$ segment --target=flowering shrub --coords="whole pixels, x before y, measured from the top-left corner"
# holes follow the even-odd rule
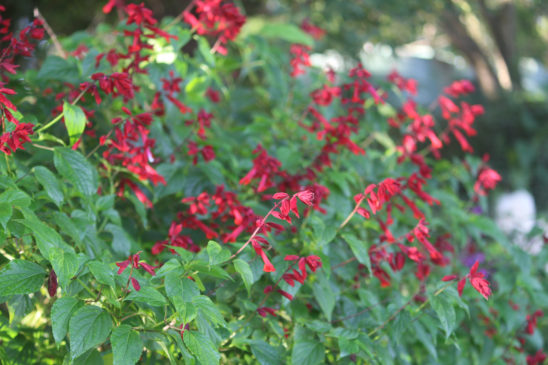
[[[473,156],[469,138],[475,134],[474,123],[484,109],[465,100],[475,87],[464,79],[447,87],[428,111],[412,101],[420,85],[393,72],[384,80],[376,80],[359,63],[343,73],[311,67],[309,54],[324,31],[305,20],[300,28],[289,24],[255,22],[248,26],[242,9],[225,0],[194,0],[177,18],[158,21],[146,6],[109,0],[102,10],[121,15],[118,26],[99,25],[96,34],[78,33],[59,41],[58,54],[49,54],[36,70],[21,67],[46,35],[40,19],[14,34],[9,19],[1,18],[0,103],[2,121],[1,148],[0,250],[1,356],[8,363],[105,363],[124,364],[160,362],[213,364],[221,362],[274,364],[365,363],[479,363],[498,362],[538,364],[544,360],[541,326],[546,298],[544,283],[539,280],[547,252],[533,258],[509,243],[488,218],[477,212],[487,208],[486,195],[502,178],[483,160]],[[447,157],[446,145],[459,145],[463,155]]]

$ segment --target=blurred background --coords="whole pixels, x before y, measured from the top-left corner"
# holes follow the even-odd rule
[[[418,102],[428,106],[445,85],[456,79],[465,78],[473,79],[478,91],[471,101],[485,105],[486,114],[477,121],[478,136],[472,140],[475,151],[480,155],[487,153],[491,156],[491,164],[504,177],[498,194],[522,189],[532,194],[536,215],[546,216],[548,212],[548,1],[544,0],[336,0],[251,0],[235,2],[245,10],[249,19],[260,21],[266,18],[299,24],[305,19],[327,31],[326,36],[315,45],[313,60],[316,64],[342,69],[359,59],[375,76],[383,77],[395,68],[405,77],[415,78],[419,83]],[[32,17],[34,6],[38,8],[57,34],[64,35],[79,31],[90,31],[102,21],[117,22],[117,14],[104,15],[100,8],[108,1],[86,0],[9,0],[4,2],[9,16],[22,22]],[[177,16],[190,0],[144,0],[157,17]]]

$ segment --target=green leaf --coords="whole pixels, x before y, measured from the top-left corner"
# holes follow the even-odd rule
[[[72,297],[64,297],[56,300],[53,305],[51,311],[52,329],[53,335],[55,342],[59,345],[66,335],[68,330],[69,320],[73,312],[81,306],[81,302],[79,302],[76,298]]]
[[[74,249],[63,241],[62,237],[52,228],[38,219],[34,213],[30,210],[25,208],[21,210],[25,218],[25,219],[20,222],[28,228],[35,239],[40,252],[45,258],[50,259],[52,248],[59,248],[66,252],[70,252],[74,253]]]
[[[68,59],[67,60],[57,56],[48,56],[42,65],[41,69],[38,73],[37,78],[43,80],[55,80],[66,81],[74,84],[78,82],[79,78],[79,71],[77,65],[73,62]]]
[[[88,350],[101,344],[106,341],[111,331],[112,325],[112,321],[110,315],[102,309],[96,306],[89,305],[81,308],[75,311],[70,320],[69,325],[70,346],[71,352],[71,358],[74,359]]]
[[[344,357],[349,355],[354,354],[359,352],[359,341],[355,339],[351,340],[343,337],[339,337],[341,338],[338,338],[338,343],[340,351],[340,357]]]
[[[206,319],[214,324],[217,324],[222,326],[226,326],[226,322],[225,322],[224,318],[215,304],[211,300],[209,297],[201,295],[192,298],[192,304],[204,315]]]
[[[130,238],[123,228],[117,225],[112,224],[108,223],[105,228],[105,231],[110,232],[113,236],[112,247],[115,252],[119,254],[125,256],[123,257],[129,256],[131,247],[131,243]]]
[[[129,325],[121,325],[113,330],[110,338],[112,346],[113,356],[114,357],[113,364],[116,365],[133,365],[138,361],[141,355],[143,347],[143,344],[138,332],[134,331]]]
[[[424,345],[427,350],[432,356],[435,359],[437,359],[437,352],[436,347],[432,340],[432,336],[427,332],[426,332],[424,328],[419,322],[420,321],[414,321],[413,325],[415,329],[413,333],[414,333],[415,338],[416,338]]]
[[[236,259],[234,260],[234,264],[235,270],[241,275],[249,297],[250,293],[251,286],[253,283],[253,274],[250,267],[248,263],[240,259]]]
[[[209,257],[209,261],[210,265],[214,265],[219,264],[226,261],[230,258],[230,251],[226,249],[223,249],[217,242],[213,241],[209,241],[207,247],[207,252]]]
[[[86,117],[84,113],[80,107],[70,104],[65,101],[63,105],[63,113],[65,124],[69,137],[70,143],[71,145],[77,142],[83,132],[85,128],[86,122]]]
[[[211,47],[206,38],[197,36],[198,49],[200,53],[208,65],[214,67],[215,65],[215,59],[212,53],[211,52]]]
[[[370,258],[368,251],[369,249],[364,241],[360,240],[353,235],[349,234],[343,234],[342,237],[347,242],[351,249],[354,255],[359,262],[367,267],[370,273],[372,273]]]
[[[130,300],[134,301],[148,304],[152,306],[162,306],[168,303],[165,298],[160,292],[155,289],[151,287],[143,287],[138,291],[134,291],[129,294],[124,300]]]
[[[250,346],[252,352],[258,362],[262,365],[272,365],[283,364],[284,362],[283,356],[279,348],[274,347],[267,343],[261,340],[248,340],[247,342]]]
[[[9,262],[0,272],[0,295],[5,297],[13,295],[35,293],[43,285],[46,272],[42,267],[32,262],[18,259]]]
[[[258,34],[266,38],[274,38],[281,39],[287,41],[291,43],[296,43],[303,44],[309,46],[311,46],[315,43],[312,37],[293,24],[281,23],[277,23],[269,22],[262,27],[259,31]]]
[[[93,166],[88,162],[82,154],[67,147],[59,147],[54,149],[54,164],[59,173],[67,180],[81,193],[86,196],[90,196],[96,194],[98,187],[98,179],[97,172]]]
[[[2,202],[1,204],[0,202],[0,222],[5,230],[8,223],[11,217],[13,212],[12,207],[10,204]]]
[[[48,195],[57,206],[60,206],[64,199],[64,196],[59,182],[56,177],[51,171],[46,168],[42,166],[38,166],[34,168],[34,172],[35,176],[39,183],[43,186],[45,190]]]
[[[335,304],[336,296],[331,287],[329,282],[325,276],[322,271],[318,271],[317,277],[318,281],[314,283],[313,288],[314,295],[323,312],[329,321],[331,321],[332,314]]]
[[[441,292],[441,294],[437,296],[433,295],[430,298],[430,302],[439,319],[442,328],[445,332],[446,338],[450,338],[449,337],[455,328],[456,324],[456,317],[455,310],[452,304],[445,300]]]
[[[91,349],[86,352],[75,359],[71,365],[104,365],[103,357],[101,355],[97,350],[98,349]],[[68,360],[67,363],[68,365]]]
[[[93,276],[96,278],[99,283],[112,287],[116,286],[114,279],[113,272],[109,265],[105,263],[98,261],[91,261],[87,263],[88,267]]]
[[[10,204],[11,206],[22,207],[28,207],[31,203],[31,198],[27,194],[22,191],[13,189],[9,189],[0,194],[0,202]]]
[[[186,330],[183,335],[184,344],[197,359],[201,365],[214,365],[219,363],[220,356],[215,347],[213,343],[204,335],[198,332]]]
[[[75,253],[70,252],[66,252],[59,248],[54,248],[50,251],[50,255],[49,259],[58,278],[59,283],[61,287],[65,290],[71,278],[76,275],[79,267],[77,258]]]
[[[324,345],[320,341],[310,340],[306,340],[302,341],[299,341],[294,344],[291,357],[291,364],[296,365],[315,365],[320,364],[324,362]]]

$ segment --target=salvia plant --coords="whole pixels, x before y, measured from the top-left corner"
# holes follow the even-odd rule
[[[488,208],[487,194],[502,179],[488,164],[488,157],[474,157],[470,139],[483,108],[469,101],[475,85],[465,80],[454,81],[428,108],[416,104],[417,82],[393,72],[386,78],[374,78],[359,62],[338,70],[313,67],[309,55],[325,31],[306,20],[299,26],[258,18],[246,19],[243,9],[225,0],[194,0],[175,18],[159,20],[143,5],[110,0],[102,10],[120,19],[115,26],[100,24],[93,33],[79,32],[59,40],[41,16],[20,30],[0,14],[0,115],[2,119],[0,169],[0,359],[7,364],[132,364],[136,363],[241,364],[409,364],[539,364],[543,362],[542,308],[548,303],[545,276],[546,249],[534,257],[511,243],[485,214]]]

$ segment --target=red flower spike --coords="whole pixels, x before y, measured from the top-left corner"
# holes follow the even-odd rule
[[[322,265],[321,258],[317,256],[313,255],[307,256],[305,260],[308,267],[309,267],[312,272],[316,272],[317,268],[321,267]]]
[[[543,353],[543,352],[542,348],[535,353],[535,355],[531,355],[527,356],[526,361],[527,361],[527,365],[539,365],[543,364],[547,357],[547,355]]]
[[[286,255],[284,259],[286,261],[294,261],[299,259],[299,256],[295,255]]]

